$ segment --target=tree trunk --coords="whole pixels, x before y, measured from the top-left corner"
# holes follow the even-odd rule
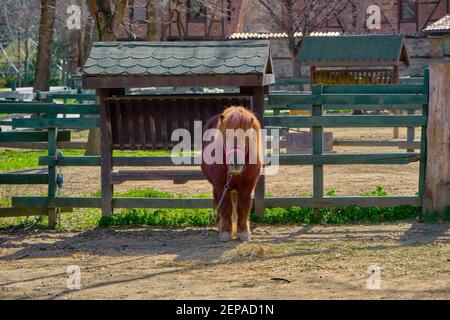
[[[81,34],[80,30],[73,30],[70,34],[70,51],[71,49],[70,56],[70,74],[75,76],[78,72],[80,68],[80,63],[81,41]]]
[[[153,41],[158,40],[157,29],[157,24],[156,11],[155,4],[154,0],[147,0],[147,20],[148,18],[147,27],[146,40],[149,41]]]
[[[114,11],[111,7],[111,2],[108,0],[87,0],[87,3],[90,13],[94,20],[96,25],[99,41],[116,41],[116,34],[126,11],[128,0],[116,0]],[[101,151],[101,133],[99,128],[90,130],[85,155],[89,156],[94,155],[100,155]]]
[[[35,80],[33,88],[33,91],[48,91],[50,87],[51,60],[52,54],[53,38],[55,15],[55,4],[56,0],[41,0],[41,17],[39,33],[39,38],[38,51],[35,75]]]

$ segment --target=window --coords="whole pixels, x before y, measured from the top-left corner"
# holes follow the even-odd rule
[[[187,5],[187,15],[188,21],[198,22],[202,22],[206,21],[207,17],[206,18],[207,13],[207,9],[205,5],[203,4],[201,0],[188,0]]]
[[[403,21],[414,21],[416,20],[417,12],[417,0],[400,0],[400,20]]]

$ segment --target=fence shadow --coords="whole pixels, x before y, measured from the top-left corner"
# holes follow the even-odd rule
[[[162,255],[170,254],[175,256],[174,261],[196,260],[201,261],[213,261],[242,243],[235,241],[220,244],[217,239],[217,231],[211,229],[206,232],[202,229],[184,229],[122,228],[120,229],[97,229],[80,232],[23,232],[5,233],[0,236],[0,246],[5,249],[18,249],[14,253],[1,256],[0,260],[7,261],[26,259],[64,257],[70,256],[76,253],[82,253],[101,256],[120,257],[128,257]],[[278,244],[287,242],[368,241],[367,249],[374,250],[387,248],[395,244],[402,246],[413,246],[432,243],[437,241],[441,243],[450,243],[450,224],[435,224],[413,223],[407,228],[388,226],[384,227],[379,225],[365,228],[357,228],[349,226],[344,229],[340,227],[301,227],[293,232],[291,227],[284,231],[268,230],[263,227],[257,227],[254,232],[254,244]]]
[[[48,233],[44,231],[36,233],[26,232],[16,232],[4,235],[0,239],[0,245],[5,249],[21,248],[12,254],[1,256],[0,260],[7,261],[23,259],[66,257],[76,253],[82,253],[103,256],[117,257],[146,256],[170,254],[176,255],[176,260],[191,260],[210,261],[222,255],[225,251],[230,250],[240,244],[236,241],[225,243],[219,243],[217,239],[218,235],[217,231],[213,230],[206,231],[198,229],[185,229],[181,230],[169,229],[125,229],[100,229],[88,230],[80,233],[74,232],[62,232]]]
[[[387,227],[383,228],[375,224],[372,229],[369,224],[367,229],[355,229],[350,225],[345,229],[337,229],[332,226],[315,228],[310,226],[302,227],[295,231],[285,232],[280,234],[272,233],[266,235],[263,233],[259,235],[260,242],[270,244],[286,242],[305,241],[367,241],[393,243],[402,246],[412,246],[424,244],[429,244],[437,241],[443,243],[450,243],[450,223],[436,224],[419,223],[415,222],[407,229]],[[384,245],[372,247],[374,249],[383,247]]]

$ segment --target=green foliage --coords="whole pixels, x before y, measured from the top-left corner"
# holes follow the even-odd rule
[[[124,225],[141,225],[167,227],[189,227],[187,226],[203,227],[207,226],[213,214],[213,210],[209,209],[127,209],[116,215],[108,217],[102,217],[99,222],[99,226],[104,227],[110,227]],[[162,192],[152,189],[136,190],[132,190],[122,194],[115,194],[116,197],[154,198],[185,198],[185,196],[172,194],[167,192]],[[194,198],[208,198],[208,195],[199,195]]]
[[[46,150],[14,150],[6,149],[1,151],[0,152],[0,171],[10,171],[28,169],[38,168],[39,157],[48,155]],[[157,151],[153,152],[143,151],[115,151],[113,156],[167,156],[171,154],[166,151]],[[84,150],[60,150],[64,156],[81,156],[84,154]]]
[[[42,150],[25,151],[23,150],[11,150],[7,149],[0,152],[0,171],[10,171],[37,168],[39,167],[38,162],[40,156],[46,156],[48,151]],[[79,156],[83,154],[83,150],[62,150],[63,154],[67,156]]]
[[[270,225],[287,224],[302,224],[323,223],[334,224],[388,222],[411,219],[421,215],[420,208],[415,208],[407,206],[392,208],[362,208],[358,207],[340,208],[326,208],[318,210],[318,214],[316,216],[313,209],[296,207],[288,208],[267,208],[264,217],[259,217],[252,210],[251,215],[251,221]],[[140,225],[170,227],[185,227],[189,226],[202,227],[207,226],[213,214],[213,210],[183,209],[170,210],[168,209],[128,209],[122,211],[118,214],[108,217],[100,218],[99,225],[103,227],[113,227],[121,225]],[[184,196],[174,195],[170,193],[157,191],[153,189],[147,189],[145,190],[132,190],[126,193],[115,195],[119,197],[179,198],[184,198]],[[386,196],[387,192],[380,186],[376,186],[375,190],[361,196]],[[329,190],[326,196],[336,196],[336,190]],[[200,195],[196,198],[208,198],[208,195]]]

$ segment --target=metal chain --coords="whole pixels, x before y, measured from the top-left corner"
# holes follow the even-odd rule
[[[225,184],[223,192],[220,200],[212,216],[211,217],[209,222],[204,231],[204,232],[207,236],[208,232],[208,229],[211,225],[213,221],[217,219],[218,214],[221,207],[230,187],[230,184],[233,177],[233,173],[229,171],[228,175],[226,184]]]

